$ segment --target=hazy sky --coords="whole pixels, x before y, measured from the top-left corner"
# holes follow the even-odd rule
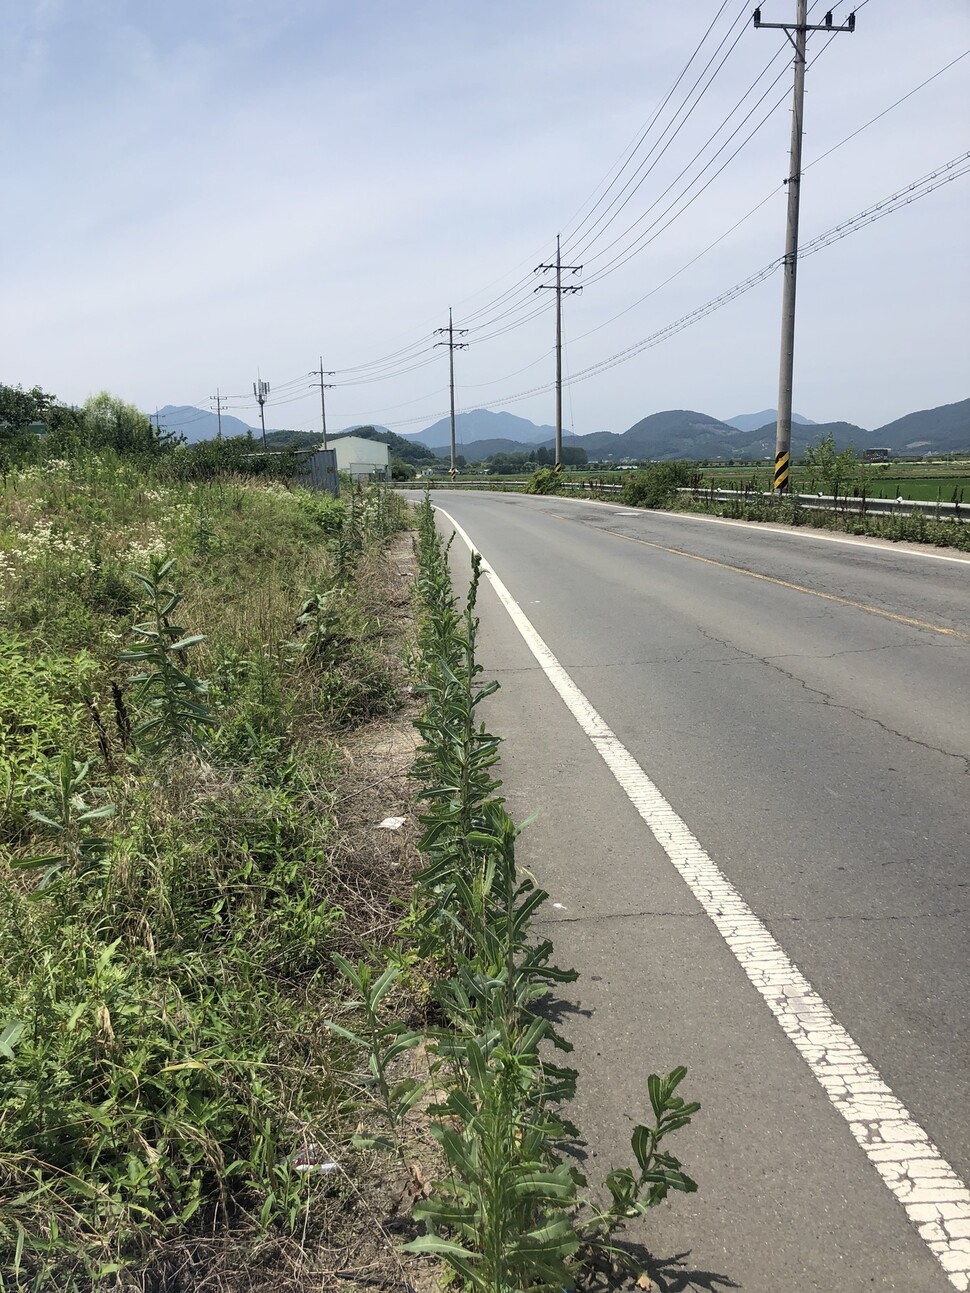
[[[533,291],[561,231],[565,264],[583,263],[584,294],[564,298],[565,371],[576,374],[646,339],[772,262],[783,250],[792,54],[783,32],[752,28],[750,2],[650,0],[212,0],[0,0],[2,200],[0,214],[0,381],[43,386],[73,403],[104,387],[150,410],[165,403],[207,405],[219,386],[240,418],[259,423],[251,391],[257,368],[272,387],[266,425],[317,429],[320,401],[307,376],[321,353],[337,387],[327,393],[330,429],[365,420],[414,431],[447,412],[447,350],[431,348],[451,306],[471,348],[456,354],[458,407],[500,407],[543,423],[555,421],[552,390],[510,399],[554,380],[554,293]],[[908,411],[968,397],[970,176],[965,176],[801,262],[794,408],[819,421],[842,418],[873,428]],[[565,389],[566,429],[619,431],[660,408],[692,408],[723,417],[776,404],[781,279],[778,274],[670,339]],[[806,166],[970,47],[968,0],[861,0],[855,34],[811,37],[804,159]],[[802,243],[970,150],[970,56],[808,170],[803,182]],[[780,106],[689,208],[679,212],[779,100]],[[762,0],[763,21],[793,20],[796,0]],[[646,129],[713,21],[713,29],[655,124]],[[764,206],[669,283],[661,285],[765,199]]]

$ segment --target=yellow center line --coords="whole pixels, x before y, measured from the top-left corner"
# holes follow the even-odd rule
[[[761,573],[686,551],[622,533],[606,527],[597,527],[611,535],[668,553],[678,555],[734,573],[743,575],[781,587],[872,614],[905,625],[931,631],[939,634],[970,641],[970,633],[894,613],[881,608],[803,586]]]

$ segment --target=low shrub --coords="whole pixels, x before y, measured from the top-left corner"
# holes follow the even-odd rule
[[[652,508],[665,508],[675,500],[677,488],[693,486],[697,477],[697,472],[691,464],[684,462],[661,462],[649,464],[646,468],[629,474],[624,482],[621,498],[624,505]]]
[[[533,472],[527,483],[525,492],[532,494],[555,494],[559,492],[561,477],[552,468],[542,467]]]

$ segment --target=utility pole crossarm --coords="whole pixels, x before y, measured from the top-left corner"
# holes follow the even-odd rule
[[[760,8],[755,8],[753,18],[753,24],[756,29],[780,29],[789,32],[793,30],[816,31],[833,33],[840,32],[847,32],[851,33],[855,31],[855,12],[849,13],[846,24],[840,25],[834,25],[832,11],[827,12],[823,24],[798,23],[794,24],[762,21]]]
[[[468,329],[456,329],[453,324],[452,309],[449,306],[449,323],[447,327],[434,330],[437,335],[447,334],[448,340],[434,343],[434,347],[447,346],[449,350],[450,425],[450,475],[453,481],[457,474],[456,455],[456,424],[455,401],[454,356],[455,349],[467,349],[469,343],[455,341],[455,336],[467,335]]]

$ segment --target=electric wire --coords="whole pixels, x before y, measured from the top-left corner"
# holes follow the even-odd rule
[[[528,298],[510,303],[517,296],[521,297],[527,285],[531,282],[530,277],[518,280],[492,301],[467,314],[463,315],[461,321],[463,325],[474,325],[480,328],[489,328],[519,312],[526,312],[526,317],[521,322],[526,322],[537,315],[528,309],[529,303]],[[666,96],[646,127],[641,131],[634,147],[629,156],[620,165],[616,174],[607,186],[606,193],[603,193],[570,236],[575,237],[580,233],[585,223],[590,219],[602,200],[612,188],[646,138],[687,73],[727,5],[728,0],[724,0],[697,46]],[[424,338],[384,358],[390,360],[416,358],[413,352],[431,338]],[[689,100],[690,96],[725,43],[726,36],[709,60],[698,79],[674,114],[674,122]],[[383,364],[383,360],[376,360],[364,365],[357,365],[337,371],[341,374],[373,369]],[[728,35],[732,32],[740,20],[746,13],[746,3],[737,18],[732,22]],[[494,310],[501,306],[507,306],[498,316],[494,315]],[[475,322],[491,312],[493,317],[484,320],[476,325]],[[483,338],[488,339],[493,335],[504,335],[504,330]],[[698,99],[690,108],[688,114],[697,106]],[[726,58],[719,65],[715,72],[719,71]],[[669,126],[664,128],[664,133],[669,130]]]
[[[649,121],[639,132],[635,143],[627,151],[626,159],[614,166],[615,174],[603,192],[580,223],[575,229],[570,230],[575,215],[566,222],[563,237],[567,245],[578,237],[585,224],[608,195],[623,173],[632,162],[637,152],[646,140],[693,63],[714,27],[727,6],[728,0],[724,0],[707,29],[688,60]],[[732,25],[731,30],[747,12],[748,5],[746,0],[740,13]]]
[[[433,334],[421,338],[414,342],[368,363],[350,366],[336,371],[335,375],[345,379],[333,384],[337,386],[345,386],[369,384],[376,381],[391,380],[430,365],[437,361],[437,356],[430,353],[431,347],[428,343],[432,341]],[[505,335],[517,327],[521,326],[544,313],[546,307],[532,307],[531,294],[527,297],[510,305],[497,316],[484,320],[473,331],[479,334],[475,338],[476,342],[488,340]],[[588,221],[617,182],[620,176],[629,166],[637,150],[645,139],[653,125],[659,118],[660,112],[669,101],[677,87],[683,79],[714,26],[726,7],[726,0],[718,11],[688,62],[674,84],[671,90],[666,97],[660,109],[656,112],[645,130],[641,131],[636,144],[630,154],[610,181],[606,189],[596,200],[593,205],[583,218],[571,236],[576,237],[579,232]],[[653,295],[699,259],[725,238],[769,200],[777,190],[773,190],[769,195],[754,207],[728,230],[701,252],[700,252],[666,280],[630,306],[621,311],[611,319],[580,335],[585,337],[605,326]],[[835,145],[825,153],[816,158],[802,169],[807,169],[822,160],[830,154],[884,116],[894,108],[934,80],[944,72],[964,58],[970,51],[966,51],[960,55],[906,94],[902,96],[892,104]],[[598,281],[608,273],[617,269],[646,245],[649,244],[645,240],[647,234],[655,228],[656,222],[640,234],[634,244],[621,253],[605,266],[598,270],[592,282]],[[696,200],[731,161],[757,131],[767,118],[767,115],[763,120],[731,155],[718,171],[708,180],[700,191],[694,194],[686,204],[659,230],[647,241],[651,242],[681,215],[692,202]],[[662,219],[687,193],[692,185],[696,183],[715,159],[736,136],[740,128],[750,117],[779,78],[777,78],[758,101],[728,139],[724,142],[718,151],[708,162],[703,170],[685,188],[679,198],[666,209],[659,218]],[[484,314],[490,309],[494,309],[495,305],[503,299],[507,300],[517,292],[521,293],[525,284],[531,282],[531,279],[524,279],[515,284],[504,292],[494,301],[489,303],[462,320],[464,322]],[[469,389],[473,389],[496,385],[510,377],[526,371],[544,361],[547,355],[542,355],[535,360],[503,378],[498,378],[488,382],[467,385]],[[739,102],[714,134],[709,137],[708,144],[715,139],[720,131],[738,108],[744,101],[746,97],[770,68],[771,63],[769,63]],[[283,403],[290,403],[306,398],[312,388],[307,388],[306,392],[301,392],[287,400],[269,400],[265,403],[271,406],[276,406]],[[304,379],[296,378],[277,386],[274,390],[284,393]],[[622,234],[600,252],[596,253],[595,259],[601,256],[626,235]],[[705,66],[705,70],[710,67],[713,59],[717,57],[717,53],[723,48],[728,36],[722,40],[715,53]],[[624,232],[628,233],[649,213],[649,209]],[[683,176],[697,158],[703,151],[703,147],[692,161],[681,173],[678,179]],[[681,112],[688,100],[686,98],[676,110],[672,120],[676,120],[677,114]],[[633,195],[630,191],[620,208],[621,211]],[[715,71],[718,71],[734,47],[733,45]],[[861,0],[860,4],[856,6],[856,12],[866,4],[869,0]],[[728,32],[729,37],[739,19],[735,19]],[[408,404],[418,403],[422,399],[427,397],[421,397],[417,400],[407,401]],[[384,408],[392,408],[404,407],[404,405],[391,405]],[[699,83],[700,78],[694,82],[691,93]],[[626,193],[629,187],[629,182],[620,193]],[[351,378],[350,374],[360,374],[359,377]],[[241,407],[237,405],[227,405],[223,407]],[[838,0],[837,4],[832,7],[837,7],[843,0]],[[607,228],[613,223],[611,219],[607,224]],[[698,99],[690,110],[697,106]],[[600,222],[593,226],[594,230]],[[505,326],[496,327],[500,323]],[[642,177],[636,187],[642,182]],[[586,205],[593,199],[588,199]],[[669,129],[670,122],[665,129]],[[613,203],[608,210],[612,210]],[[486,331],[489,327],[493,331]],[[586,247],[591,245],[588,241]],[[816,61],[818,56],[811,61]],[[780,102],[774,106],[780,106]],[[877,215],[871,218],[879,218]],[[516,319],[516,315],[522,316]],[[785,74],[783,69],[781,75]],[[911,197],[910,201],[916,199]],[[812,254],[810,251],[805,254]],[[956,178],[955,174],[952,178]]]
[[[907,185],[811,239],[799,248],[799,258],[810,256],[933,192],[970,172],[970,149]],[[646,337],[572,374],[568,379],[569,385],[586,380],[630,360],[647,349],[652,348],[719,310],[773,276],[785,261],[782,255],[701,305]],[[486,406],[505,405],[547,393],[555,387],[555,382],[549,382],[507,396]],[[392,426],[412,425],[425,420],[421,417],[393,422]]]
[[[566,254],[579,258],[585,256],[597,237],[596,229],[616,206],[615,212],[607,221],[601,232],[608,228],[632,199],[687,123],[743,37],[746,28],[742,26],[722,59],[701,91],[658,153],[657,149],[677,120],[677,116],[687,104],[698,85],[725,42],[718,47],[693,85],[683,103],[640,164],[630,182],[586,233],[583,245],[573,252],[571,243]],[[759,75],[758,80],[778,57],[775,53],[767,66]],[[652,157],[652,164],[648,165]]]

